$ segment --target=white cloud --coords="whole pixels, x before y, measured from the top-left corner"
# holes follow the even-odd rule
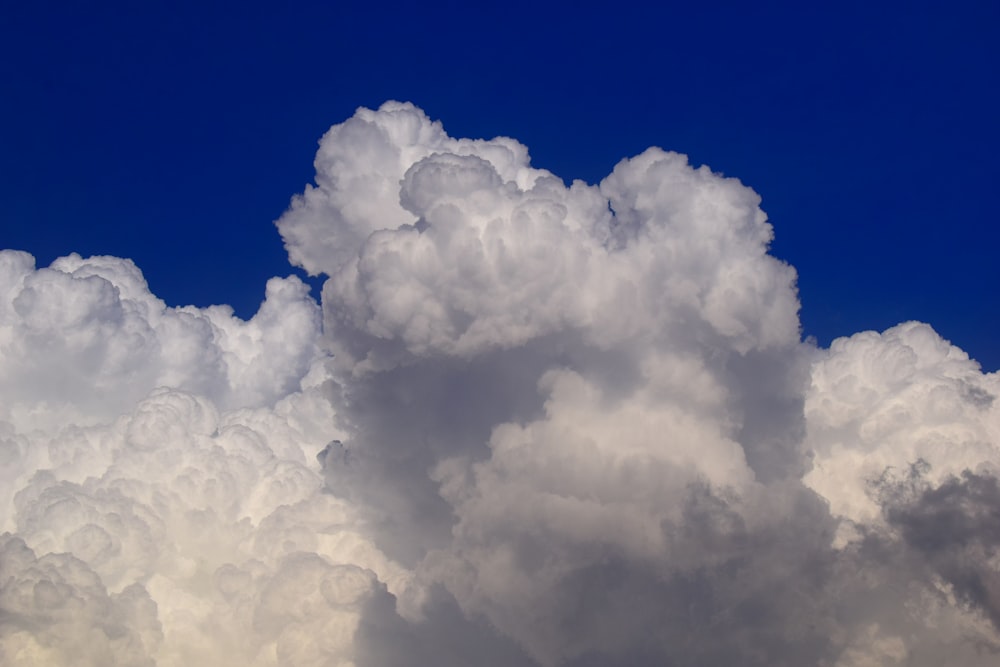
[[[757,665],[992,664],[999,645],[998,531],[996,380],[924,325],[908,323],[881,334],[864,332],[822,351],[800,341],[794,269],[767,254],[772,232],[753,190],[657,148],[622,161],[601,184],[570,183],[530,165],[527,149],[512,139],[456,140],[413,105],[390,102],[331,128],[319,145],[316,179],[277,223],[293,263],[327,277],[320,309],[297,278],[271,279],[258,315],[243,322],[226,306],[170,308],[150,293],[138,269],[126,259],[68,256],[40,270],[26,253],[0,252],[0,547],[0,660],[14,664],[456,666]]]
[[[227,308],[168,308],[149,292],[140,272],[129,260],[68,256],[39,271],[26,253],[2,252],[3,310],[0,344],[0,427],[3,548],[0,594],[0,654],[5,664],[158,665],[278,665],[351,664],[352,640],[367,595],[384,594],[386,581],[399,593],[408,576],[364,537],[355,510],[324,492],[318,454],[341,433],[327,395],[329,358],[320,349],[319,309],[299,279],[271,279],[257,316],[244,323]],[[290,594],[305,584],[325,591],[308,610]],[[306,634],[325,637],[301,649]]]
[[[855,521],[872,522],[881,511],[868,487],[888,470],[897,476],[906,474],[911,465],[920,461],[929,465],[929,480],[937,484],[967,469],[996,475],[1000,464],[1000,380],[996,374],[982,374],[978,365],[962,351],[941,338],[927,325],[909,321],[881,333],[865,332],[837,340],[815,360],[806,405],[808,443],[814,454],[814,466],[804,481],[828,500],[834,513]]]
[[[267,284],[266,298],[256,316],[247,323],[234,317],[228,306],[170,308],[149,292],[143,276],[131,261],[108,257],[83,258],[73,255],[56,260],[51,267],[35,270],[33,259],[27,254],[4,250],[0,256],[3,319],[0,323],[0,416],[21,429],[37,428],[51,431],[65,424],[92,423],[119,415],[157,385],[201,393],[226,408],[271,404],[294,389],[316,356],[320,332],[318,307],[308,296],[308,287],[296,278],[273,279]]]
[[[682,316],[742,351],[790,342],[798,335],[793,270],[765,253],[772,231],[758,207],[759,197],[737,181],[690,168],[683,156],[654,149],[622,164],[598,187],[577,182],[568,188],[550,173],[529,167],[527,149],[507,138],[484,141],[454,140],[413,106],[389,103],[377,112],[366,110],[326,133],[317,158],[317,187],[309,187],[277,224],[294,262],[331,277],[324,291],[327,323],[341,360],[357,373],[436,353],[471,357],[489,349],[510,348],[562,331],[581,331],[590,342],[605,347],[627,345],[635,339],[661,336],[672,328],[662,318]]]

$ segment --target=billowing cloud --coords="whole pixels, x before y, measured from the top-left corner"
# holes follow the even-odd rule
[[[5,251],[0,256],[0,343],[4,347],[0,362],[0,416],[20,428],[50,430],[67,423],[89,423],[115,417],[156,386],[167,386],[207,396],[221,407],[253,407],[273,402],[294,390],[316,356],[320,328],[318,308],[308,296],[308,287],[296,278],[272,279],[267,285],[266,298],[256,316],[247,323],[233,316],[230,307],[194,308],[169,308],[149,291],[140,271],[131,261],[108,257],[82,258],[76,255],[60,258],[49,267],[35,270],[33,257],[25,253]]]
[[[773,232],[752,189],[657,148],[623,161],[600,184],[571,183],[531,166],[527,148],[512,139],[456,140],[413,105],[390,102],[332,127],[319,144],[316,179],[276,223],[294,265],[327,277],[319,306],[297,278],[271,279],[258,315],[242,322],[227,308],[170,308],[150,293],[138,269],[127,260],[70,256],[39,270],[26,253],[0,252],[0,492],[5,502],[0,548],[0,659],[11,664],[456,666],[757,665],[992,665],[1000,651],[997,517],[998,381],[921,323],[855,335],[822,350],[800,340],[794,269],[767,253]]]
[[[0,253],[4,276],[0,444],[3,538],[0,542],[0,663],[24,665],[280,665],[350,664],[361,611],[369,598],[405,587],[409,575],[385,556],[365,536],[355,510],[325,493],[317,455],[340,434],[326,388],[330,381],[320,342],[319,309],[299,279],[272,279],[257,315],[244,323],[227,308],[168,308],[151,294],[134,264],[120,259],[66,257],[39,271],[25,253]],[[304,644],[302,637],[324,637]]]
[[[871,522],[881,511],[867,488],[887,471],[897,476],[919,461],[927,464],[930,479],[938,483],[965,470],[996,475],[1000,462],[1000,405],[995,400],[1000,393],[1000,376],[981,373],[978,364],[922,323],[906,322],[882,333],[866,332],[834,341],[830,350],[819,353],[813,365],[812,384],[807,396],[806,410],[814,467],[806,477],[807,483],[829,501],[835,514],[858,521]]]

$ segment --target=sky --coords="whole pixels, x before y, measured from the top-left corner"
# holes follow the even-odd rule
[[[280,10],[263,3],[118,3],[37,2],[7,7],[0,29],[5,99],[0,118],[0,200],[4,247],[27,250],[45,264],[68,252],[130,256],[143,268],[155,291],[172,305],[230,303],[245,317],[256,311],[266,278],[287,273],[287,262],[271,226],[312,175],[311,159],[322,132],[361,106],[376,107],[386,100],[412,101],[462,137],[512,136],[530,147],[533,163],[566,179],[597,183],[622,158],[656,145],[738,178],[758,192],[777,231],[773,251],[798,269],[804,332],[822,343],[865,329],[881,330],[908,319],[927,321],[992,371],[1000,365],[993,331],[1000,325],[992,294],[1000,276],[991,255],[997,239],[993,195],[998,138],[996,3],[845,3],[811,8],[798,3],[668,3],[658,10],[622,2],[614,11],[508,2],[484,6],[301,2]]]
[[[410,665],[536,667],[683,665],[992,666],[1000,649],[1000,351],[995,344],[993,158],[997,151],[997,9],[989,3],[841,5],[828,9],[779,4],[589,11],[577,5],[411,6],[100,4],[38,2],[5,9],[0,34],[5,103],[0,106],[0,637],[0,663],[26,665],[393,667]]]

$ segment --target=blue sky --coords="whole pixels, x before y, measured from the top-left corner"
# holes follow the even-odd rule
[[[455,136],[512,136],[528,146],[535,164],[568,179],[600,180],[621,159],[655,144],[741,180],[759,193],[777,233],[772,252],[798,269],[803,330],[826,346],[832,338],[913,319],[926,321],[992,371],[1000,367],[997,242],[996,176],[1000,7],[995,2],[840,3],[819,8],[799,3],[707,3],[651,9],[623,2],[592,9],[573,4],[492,3],[486,7],[316,3],[277,8],[269,3],[37,2],[5,7],[0,25],[0,247],[30,251],[42,266],[67,252],[129,256],[143,269],[153,291],[172,305],[230,303],[242,317],[256,310],[267,278],[292,272],[273,222],[313,176],[312,159],[321,133],[362,106],[376,107],[387,98],[414,101]]]

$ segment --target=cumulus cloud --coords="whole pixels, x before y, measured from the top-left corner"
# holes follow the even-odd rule
[[[26,253],[0,252],[0,478],[5,536],[0,541],[0,658],[12,664],[233,665],[569,665],[991,665],[1000,651],[997,517],[998,381],[925,325],[913,323],[838,340],[826,351],[800,340],[794,269],[767,253],[773,232],[752,189],[655,147],[619,163],[600,184],[567,183],[530,163],[528,149],[512,139],[457,140],[413,105],[391,102],[332,127],[320,142],[315,179],[276,223],[293,263],[326,279],[319,306],[297,278],[271,279],[258,315],[244,322],[225,307],[172,309],[150,293],[138,269],[126,259],[68,256],[40,270]]]
[[[814,456],[814,466],[805,478],[807,484],[827,499],[834,514],[854,521],[871,522],[881,513],[877,498],[868,492],[868,487],[888,470],[897,476],[919,461],[926,464],[929,481],[937,484],[966,470],[996,476],[1000,459],[1000,407],[995,400],[1000,393],[1000,378],[996,373],[984,375],[967,354],[941,338],[927,325],[910,321],[881,333],[865,332],[834,341],[830,349],[816,354],[805,408],[809,430],[808,441]]]
[[[73,255],[58,259],[49,267],[36,270],[30,254],[5,250],[0,255],[0,346],[0,417],[23,429],[51,430],[67,423],[89,423],[115,417],[156,386],[167,386],[208,396],[222,407],[251,407],[268,404],[292,392],[316,355],[320,327],[318,308],[308,296],[308,287],[297,278],[273,279],[267,285],[265,300],[255,317],[246,322],[234,317],[229,306],[170,308],[150,293],[139,269],[131,261],[108,257],[83,258]]]
[[[22,665],[279,665],[352,664],[353,640],[366,599],[405,587],[408,576],[365,537],[355,510],[322,491],[318,454],[340,434],[328,394],[328,356],[321,351],[319,309],[299,279],[272,279],[258,313],[249,322],[236,319],[229,308],[169,308],[150,294],[139,270],[126,259],[68,256],[36,271],[30,255],[0,252],[4,281],[0,434],[3,538],[0,559],[0,662]]]

